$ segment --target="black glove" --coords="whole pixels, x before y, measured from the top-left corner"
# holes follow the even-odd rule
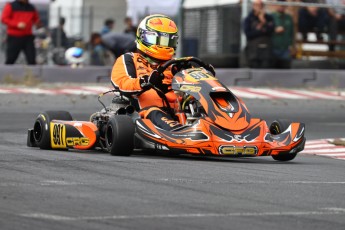
[[[151,88],[154,86],[158,88],[163,84],[162,82],[164,78],[164,76],[163,74],[159,74],[157,70],[153,70],[149,76],[147,75],[142,76],[140,79],[140,85],[142,89],[146,90]]]
[[[180,71],[184,69],[188,69],[193,67],[192,66],[190,62],[182,62],[174,64],[173,64],[171,68],[171,72],[173,75],[173,76]]]
[[[206,65],[205,69],[212,73],[213,76],[216,76],[215,70],[213,66],[210,64],[206,64]]]

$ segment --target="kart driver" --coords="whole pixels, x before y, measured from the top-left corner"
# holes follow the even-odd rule
[[[157,70],[158,66],[173,58],[177,47],[178,35],[178,29],[174,21],[165,15],[156,14],[145,17],[139,24],[136,35],[137,52],[126,53],[117,58],[112,70],[111,81],[115,88],[117,88],[125,95],[131,98],[133,104],[139,112],[141,117],[149,119],[157,126],[166,130],[172,130],[177,129],[183,125],[174,120],[167,110],[164,100],[160,97],[158,92],[153,87],[164,93],[172,107],[177,98],[171,88],[173,74],[179,71],[178,67],[174,66],[165,70],[163,75],[158,74]],[[210,71],[214,73],[213,67],[210,64]]]

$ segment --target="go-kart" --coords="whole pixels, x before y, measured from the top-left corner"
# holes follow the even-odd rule
[[[33,128],[28,130],[27,146],[32,147],[38,147],[42,149],[77,149],[82,150],[99,149],[107,151],[112,155],[123,156],[129,156],[134,150],[151,151],[167,151],[173,154],[192,154],[205,156],[244,157],[270,156],[279,161],[288,161],[294,159],[298,153],[304,149],[306,139],[304,136],[305,128],[304,124],[277,118],[269,127],[264,120],[252,117],[243,101],[237,97],[210,72],[207,65],[199,59],[192,57],[169,60],[157,69],[160,74],[173,65],[180,66],[180,70],[174,75],[172,82],[172,89],[177,96],[177,100],[173,103],[158,89],[153,86],[160,95],[172,117],[179,121],[183,125],[174,130],[168,131],[155,126],[151,120],[142,118],[126,96],[116,89],[101,94],[98,99],[104,108],[100,111],[92,114],[89,121],[74,121],[68,111],[47,111],[38,115]],[[105,106],[100,97],[108,93],[114,93],[114,97],[110,106]]]

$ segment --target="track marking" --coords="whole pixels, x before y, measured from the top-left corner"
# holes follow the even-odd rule
[[[303,154],[316,155],[320,156],[329,157],[336,159],[345,160],[345,146],[338,146],[334,144],[331,143],[335,141],[336,140],[340,140],[344,141],[345,139],[343,138],[340,138],[336,139],[324,139],[307,141],[305,147],[305,149],[300,153]]]
[[[116,220],[139,219],[154,219],[177,218],[195,218],[218,217],[252,217],[275,216],[302,216],[325,215],[345,215],[345,209],[336,207],[330,207],[328,208],[323,208],[319,210],[311,211],[291,211],[269,212],[243,212],[221,213],[191,213],[169,214],[163,214],[141,215],[124,215],[102,216],[84,216],[74,217],[55,215],[48,214],[42,213],[27,213],[21,214],[18,216],[29,218],[49,220],[58,221],[71,221],[94,220],[100,220],[98,221],[107,220]]]
[[[296,100],[307,99],[316,100],[316,99],[339,100],[345,100],[344,92],[322,91],[316,91],[285,89],[256,88],[244,87],[236,87],[228,86],[229,89],[238,96],[242,98],[272,99],[298,99]],[[0,87],[0,94],[42,94],[53,95],[57,94],[78,95],[89,95],[98,94],[112,89],[112,86],[104,86],[93,85],[89,86],[68,86],[50,89],[46,89],[25,87],[13,88],[15,87]]]

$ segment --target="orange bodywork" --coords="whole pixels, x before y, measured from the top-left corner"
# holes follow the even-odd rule
[[[232,156],[261,156],[276,155],[282,152],[289,152],[297,146],[305,139],[295,139],[301,131],[301,125],[298,123],[292,123],[287,132],[279,135],[271,135],[265,121],[254,118],[250,122],[248,128],[242,130],[232,131],[227,131],[216,126],[205,119],[200,119],[198,123],[188,128],[183,129],[179,131],[170,132],[160,129],[153,125],[149,119],[143,119],[137,122],[138,132],[147,139],[166,147],[172,151],[177,150],[187,153],[205,155]],[[253,137],[247,138],[249,134]]]
[[[148,119],[141,119],[136,121],[137,129],[138,134],[148,141],[157,145],[162,149],[166,148],[173,151],[204,155],[233,156],[259,156],[276,155],[282,153],[294,153],[303,150],[305,140],[304,135],[304,124],[300,123],[291,123],[288,129],[279,134],[271,134],[266,122],[257,118],[252,118],[245,104],[213,76],[203,69],[197,68],[182,71],[174,76],[172,87],[175,91],[183,92],[189,95],[182,104],[194,103],[194,106],[202,108],[200,115],[196,117],[194,122],[178,130],[172,132],[161,129],[157,127]],[[180,117],[185,117],[184,113],[179,113],[180,123],[185,124]]]
[[[50,131],[51,147],[57,149],[64,149],[71,148],[83,150],[90,149],[96,144],[98,138],[97,136],[98,130],[96,125],[91,122],[81,121],[71,121],[53,120],[50,124]]]

